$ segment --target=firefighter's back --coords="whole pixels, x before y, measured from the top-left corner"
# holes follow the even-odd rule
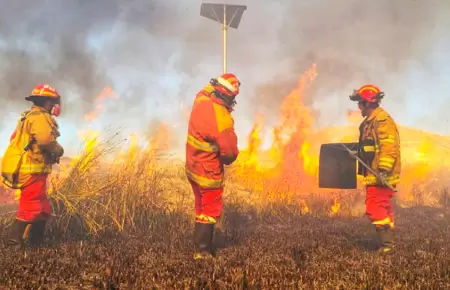
[[[218,148],[215,143],[215,139],[217,135],[217,124],[216,115],[214,109],[214,102],[209,95],[208,87],[198,93],[194,102],[189,122],[186,146],[186,171],[189,178],[201,185],[207,187],[215,187],[215,184],[222,180],[223,176],[223,169],[217,153]]]

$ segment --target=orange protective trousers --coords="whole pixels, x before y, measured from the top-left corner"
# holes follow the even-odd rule
[[[385,220],[389,218],[390,222],[386,222],[386,224],[390,223],[394,223],[393,209],[391,199],[394,195],[394,190],[384,187],[372,186],[368,186],[366,189],[366,213],[369,219],[375,224]]]
[[[211,189],[203,188],[193,181],[189,180],[195,196],[195,206],[196,218],[197,222],[214,223],[221,216],[223,207],[222,197],[223,195],[223,187],[215,189]]]
[[[18,209],[16,215],[16,219],[27,222],[33,222],[40,219],[48,219],[51,215],[51,206],[49,201],[47,197],[47,190],[46,186],[47,180],[47,175],[40,176],[36,176],[32,178],[26,183],[21,191]]]

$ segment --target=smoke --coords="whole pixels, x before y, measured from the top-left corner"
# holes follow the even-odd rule
[[[408,91],[405,76],[412,65],[429,72],[429,81],[436,75],[426,64],[433,49],[435,36],[431,32],[438,26],[436,22],[438,15],[448,15],[450,7],[447,1],[391,1],[387,0],[375,1],[346,0],[342,1],[330,1],[286,1],[289,8],[285,10],[277,41],[280,43],[277,61],[282,62],[289,58],[289,75],[283,74],[272,82],[265,83],[258,87],[256,96],[260,105],[256,110],[268,112],[267,108],[279,107],[281,95],[285,95],[296,85],[299,75],[307,69],[312,63],[316,63],[319,75],[310,91],[305,97],[305,104],[320,103],[322,111],[325,111],[330,125],[338,116],[343,116],[348,103],[348,96],[353,90],[366,83],[373,83],[385,91],[388,99],[392,99],[399,110],[403,104]]]
[[[0,92],[2,101],[7,101],[15,108],[32,89],[37,83],[50,83],[58,89],[63,97],[63,105],[71,110],[65,110],[66,116],[80,119],[80,115],[92,109],[93,102],[105,86],[114,85],[109,74],[111,68],[114,64],[114,55],[109,59],[105,59],[101,51],[96,50],[89,46],[91,39],[108,32],[128,10],[134,11],[133,15],[121,20],[138,26],[143,24],[145,20],[150,19],[144,29],[150,27],[160,20],[165,24],[164,13],[151,1],[130,1],[124,6],[122,1],[101,0],[97,1],[59,1],[55,0],[43,1],[29,1],[25,0],[9,1],[3,0],[0,15],[0,53],[1,65]],[[124,42],[120,36],[114,40],[116,46],[120,47]],[[127,43],[128,48],[132,48],[134,43]],[[118,49],[117,54],[123,53]]]
[[[199,15],[201,1],[185,0],[97,0],[93,1],[81,0],[17,0],[13,1],[1,0],[0,23],[0,98],[7,103],[9,110],[18,110],[24,106],[24,98],[37,83],[49,83],[56,87],[64,97],[64,118],[70,121],[81,120],[83,114],[91,110],[95,99],[106,85],[120,91],[120,98],[110,109],[111,117],[142,125],[142,115],[153,118],[170,106],[175,113],[180,103],[191,103],[194,95],[210,78],[221,73],[221,56],[222,50],[220,25]],[[238,100],[237,117],[252,119],[257,110],[268,116],[275,116],[284,96],[295,86],[299,77],[312,63],[316,63],[319,75],[305,102],[309,105],[326,100],[332,95],[341,95],[345,103],[350,90],[366,82],[378,83],[389,96],[395,95],[396,101],[401,102],[404,95],[397,81],[412,63],[423,66],[432,48],[433,36],[429,32],[436,24],[434,20],[438,14],[447,13],[449,4],[445,1],[334,0],[298,1],[241,0],[226,3],[248,5],[238,30],[229,29],[229,70],[236,73],[243,82],[242,101]],[[176,83],[163,76],[175,73],[179,78]],[[341,108],[331,107],[329,117],[334,119],[336,112]],[[129,110],[135,118],[123,115]]]

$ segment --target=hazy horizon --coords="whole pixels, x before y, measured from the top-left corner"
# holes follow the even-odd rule
[[[220,25],[200,16],[201,1],[175,0],[155,1],[131,0],[124,3],[118,0],[85,2],[74,1],[34,1],[16,0],[12,2],[3,0],[0,15],[0,96],[4,102],[0,132],[0,151],[4,151],[19,114],[30,107],[24,98],[37,83],[50,83],[63,95],[63,115],[58,119],[62,135],[60,140],[68,155],[75,155],[81,145],[77,130],[125,127],[125,133],[150,131],[159,122],[166,122],[179,137],[174,146],[184,146],[187,122],[182,112],[190,108],[195,95],[209,80],[222,72],[222,43]],[[319,74],[303,102],[312,109],[316,127],[346,124],[346,111],[357,107],[347,99],[352,90],[367,82],[377,85],[387,94],[383,105],[399,124],[442,135],[450,135],[446,107],[450,107],[450,54],[450,36],[444,29],[450,26],[450,1],[359,1],[353,0],[331,1],[301,1],[287,0],[281,3],[263,0],[226,1],[226,3],[247,5],[239,29],[229,29],[228,69],[240,78],[243,85],[234,116],[240,145],[245,145],[257,113],[265,115],[265,145],[270,144],[271,130],[278,121],[281,101],[295,86],[302,73],[315,63]],[[83,120],[83,116],[96,108],[95,100],[105,87],[111,87],[118,97],[104,100],[102,115],[92,123]]]

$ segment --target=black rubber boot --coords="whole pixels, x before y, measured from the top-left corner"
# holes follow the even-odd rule
[[[202,259],[215,257],[215,250],[212,244],[214,232],[214,228],[215,224],[204,223],[200,223],[196,222],[195,225],[194,239],[195,245],[195,250],[194,259]]]
[[[28,223],[15,219],[12,225],[10,230],[9,235],[7,242],[7,246],[12,248],[16,250],[18,250],[22,249],[24,244],[23,241],[23,236]]]
[[[377,226],[376,229],[377,234],[381,245],[380,252],[383,253],[388,253],[393,251],[395,244],[394,230],[388,225],[383,225],[385,226]]]
[[[42,245],[44,241],[45,230],[46,224],[46,220],[41,220],[31,223],[31,227],[29,235],[29,242],[32,247],[38,247]]]

